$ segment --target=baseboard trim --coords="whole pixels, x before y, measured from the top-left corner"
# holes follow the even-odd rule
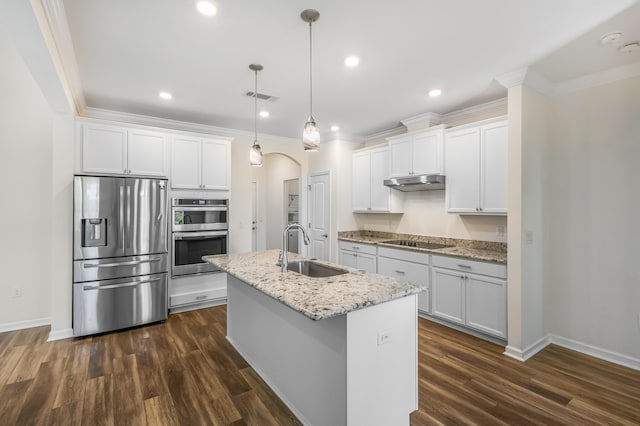
[[[505,348],[505,352],[503,354],[519,361],[523,362],[527,360],[543,349],[551,343],[549,334],[539,339],[535,342],[523,350],[514,347],[509,345]]]
[[[51,317],[46,317],[37,319],[0,324],[0,333],[6,332],[43,326],[51,324]]]
[[[550,343],[569,349],[588,355],[610,362],[636,370],[640,370],[640,359],[634,358],[626,355],[580,342],[560,336],[551,334],[553,335],[549,335]]]
[[[68,329],[63,329],[49,332],[48,342],[53,341],[60,340],[73,337],[73,329],[71,328],[66,328]]]

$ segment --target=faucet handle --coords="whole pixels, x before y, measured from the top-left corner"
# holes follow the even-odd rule
[[[277,263],[276,265],[278,266],[282,266],[283,256],[283,250],[280,250]]]

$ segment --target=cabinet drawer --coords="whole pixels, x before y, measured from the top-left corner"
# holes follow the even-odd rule
[[[506,278],[507,274],[507,270],[506,265],[492,263],[486,262],[474,261],[460,258],[444,256],[432,255],[431,262],[432,266],[440,267],[478,274],[502,278]]]
[[[420,264],[397,259],[393,259],[384,257],[378,257],[378,273],[382,275],[389,276],[400,280],[407,281],[413,284],[427,289],[429,284],[428,266],[424,264]]]
[[[399,259],[422,264],[427,265],[429,264],[429,255],[428,253],[411,250],[391,248],[383,246],[378,246],[378,256],[387,257],[395,259]]]
[[[370,244],[359,243],[348,241],[339,241],[339,250],[345,250],[374,255],[378,254],[377,253],[377,246]]]
[[[199,303],[226,297],[226,287],[221,289],[217,289],[198,291],[191,292],[179,294],[174,295],[170,296],[170,307],[173,307],[190,304]]]

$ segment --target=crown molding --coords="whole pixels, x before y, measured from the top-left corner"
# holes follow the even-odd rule
[[[638,76],[640,75],[640,62],[633,63],[613,68],[607,70],[586,75],[576,78],[560,82],[555,84],[555,91],[554,95],[562,95],[602,85]]]
[[[81,114],[86,106],[85,99],[71,37],[64,7],[62,0],[33,0],[34,10],[36,10],[35,6],[40,5],[42,13],[46,19],[46,23],[39,19],[41,29],[43,34],[47,34],[47,42],[51,56],[58,69],[58,73],[63,84],[68,97],[72,100],[76,113]]]
[[[420,125],[425,124],[429,127],[441,124],[442,119],[442,115],[436,113],[430,112],[425,113],[421,114],[399,121],[407,128],[414,125]]]
[[[503,86],[508,89],[512,87],[518,86],[523,84],[528,70],[527,66],[519,69],[504,73],[494,78]]]
[[[500,98],[500,99],[484,103],[477,105],[454,111],[442,115],[442,120],[445,124],[448,121],[454,121],[466,116],[478,114],[487,111],[504,107],[507,105],[507,98]]]
[[[249,140],[253,140],[254,136],[254,132],[189,122],[176,120],[123,112],[90,107],[86,107],[79,119],[91,119],[107,121],[159,128],[165,130],[181,132],[188,132],[232,138],[240,138]],[[274,142],[295,143],[303,143],[298,139],[261,133],[259,138]]]
[[[406,133],[407,128],[403,125],[389,129],[385,130],[365,136],[363,139],[364,142],[376,139],[383,139],[388,137],[395,136],[401,134]]]
[[[525,67],[499,75],[494,79],[507,89],[518,86],[524,85],[532,88],[548,96],[553,96],[555,93],[555,89],[553,83],[552,83],[544,77],[536,72],[532,68]]]

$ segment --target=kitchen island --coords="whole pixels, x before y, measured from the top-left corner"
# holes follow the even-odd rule
[[[228,273],[227,338],[305,425],[409,425],[409,414],[417,408],[417,296],[420,288],[391,278],[350,269],[345,274],[322,278],[313,278],[290,271],[283,273],[277,265],[278,250],[206,257],[204,259]],[[290,263],[300,258],[291,254]]]

